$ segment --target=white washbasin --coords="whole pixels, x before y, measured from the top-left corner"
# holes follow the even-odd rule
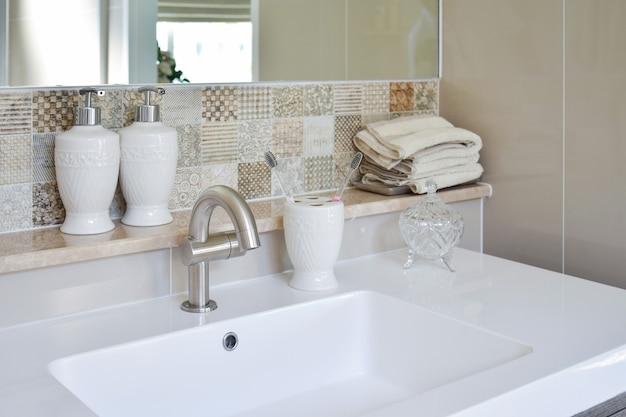
[[[308,416],[355,416],[518,358],[530,352],[530,347],[513,340],[437,314],[392,297],[369,291],[358,291],[307,303],[286,307],[59,359],[50,364],[49,369],[56,378],[100,417],[148,416]],[[223,337],[230,332],[237,333],[238,343],[234,350],[228,351],[223,347]]]

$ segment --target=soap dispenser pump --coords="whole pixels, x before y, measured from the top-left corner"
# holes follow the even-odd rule
[[[110,216],[109,209],[114,196],[118,180],[120,159],[119,135],[105,128],[100,124],[101,116],[100,108],[92,106],[92,95],[103,96],[106,92],[92,88],[84,88],[79,91],[80,95],[85,97],[85,105],[74,108],[74,126],[67,131],[58,134],[55,139],[54,156],[58,189],[66,212],[65,220],[60,230],[64,233],[80,235],[104,233],[113,229],[114,225]]]
[[[160,122],[159,106],[151,104],[151,92],[161,95],[165,94],[165,89],[157,87],[142,87],[137,90],[145,95],[145,104],[137,106],[134,123],[119,130],[121,147],[120,183],[127,205],[126,211],[122,219],[122,223],[133,226],[154,226],[170,223],[173,219],[168,209],[168,202],[175,178],[178,154],[177,133],[175,129],[167,126]]]

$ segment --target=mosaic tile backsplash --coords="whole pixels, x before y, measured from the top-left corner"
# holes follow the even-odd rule
[[[179,155],[176,178],[169,202],[170,210],[190,209],[201,191],[212,185],[223,184],[235,188],[248,200],[269,198],[281,194],[274,174],[264,162],[264,151],[271,150],[278,159],[279,175],[294,194],[331,190],[339,186],[355,150],[351,138],[365,123],[413,114],[438,114],[439,80],[412,81],[350,82],[220,85],[165,85],[166,94],[158,98],[163,123],[176,128],[178,133]],[[73,126],[73,108],[79,104],[78,88],[49,89],[3,90],[0,96],[0,233],[61,225],[65,215],[56,183],[53,152],[55,135]],[[93,101],[102,108],[102,125],[115,131],[133,122],[135,107],[142,99],[135,86],[121,87],[105,87],[106,95]],[[126,207],[119,186],[110,209],[113,218],[121,218]]]

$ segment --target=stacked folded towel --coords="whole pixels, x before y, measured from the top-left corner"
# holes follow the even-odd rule
[[[454,126],[442,117],[436,116],[412,116],[367,124],[366,129],[356,134],[353,140],[356,147],[366,156],[360,168],[364,184],[383,184],[397,186],[408,185],[414,193],[422,194],[426,192],[425,181],[432,178],[440,189],[477,180],[483,174],[483,169],[478,160],[482,142],[480,137],[474,133]]]

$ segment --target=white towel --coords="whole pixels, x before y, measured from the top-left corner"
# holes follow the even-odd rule
[[[455,127],[436,127],[416,131],[402,136],[391,136],[379,139],[368,130],[359,131],[354,138],[354,144],[363,154],[368,156],[379,165],[387,169],[393,168],[398,163],[416,153],[440,145],[457,145],[459,154],[464,150],[466,155],[477,153],[482,147],[482,142],[480,137],[474,133],[464,129]]]

